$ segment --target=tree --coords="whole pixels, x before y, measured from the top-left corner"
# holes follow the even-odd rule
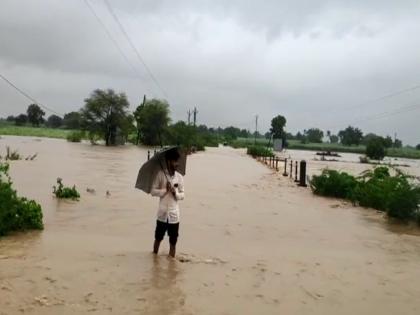
[[[369,158],[377,160],[381,160],[385,157],[386,153],[385,148],[383,141],[380,137],[376,137],[376,138],[371,139],[367,145],[366,150],[366,154]]]
[[[389,136],[385,137],[387,138],[383,138],[383,141],[385,148],[391,148],[393,145],[393,141],[391,137]]]
[[[297,132],[297,133],[295,137],[297,141],[298,140],[302,141],[304,138],[305,137],[304,134],[300,133],[302,132]]]
[[[11,115],[7,117],[6,120],[6,121],[11,122],[15,122],[16,117],[15,117]]]
[[[362,139],[363,139],[363,135],[362,131],[358,128],[355,128],[351,126],[350,126],[345,129],[346,130],[341,130],[338,134],[340,141],[343,145],[358,145],[360,144]]]
[[[327,136],[329,141],[331,142],[331,131],[329,130],[327,130]]]
[[[62,126],[63,120],[62,118],[56,115],[52,115],[48,117],[47,122],[47,126],[53,128],[58,128]]]
[[[271,122],[271,126],[270,133],[274,135],[272,136],[276,139],[283,139],[284,135],[284,128],[286,124],[286,118],[283,116],[279,115],[275,117],[274,117]]]
[[[395,140],[392,145],[394,148],[401,148],[403,143],[402,142],[400,139],[395,139]]]
[[[63,122],[64,127],[67,129],[75,129],[77,130],[81,128],[81,124],[82,118],[80,113],[78,112],[73,112],[70,112],[64,115]]]
[[[140,106],[138,106],[134,113],[134,117],[136,121],[139,139],[143,144],[148,145],[163,145],[163,135],[168,126],[170,121],[169,114],[169,105],[167,101],[163,100],[155,99],[144,101]]]
[[[330,138],[330,142],[333,143],[338,143],[339,139],[340,138],[336,135],[331,135]]]
[[[92,140],[96,136],[102,137],[107,145],[115,145],[117,142],[117,137],[118,133],[124,133],[124,128],[127,128],[127,120],[128,115],[126,111],[129,107],[129,103],[125,94],[121,93],[117,94],[111,89],[103,90],[97,89],[91,93],[90,97],[85,99],[85,106],[81,109],[82,123],[82,129],[88,131]]]
[[[323,131],[317,128],[312,128],[306,131],[306,137],[309,143],[322,143],[323,135],[324,137]]]
[[[32,104],[28,106],[27,110],[27,114],[28,120],[33,126],[37,126],[37,127],[42,123],[44,122],[43,115],[44,117],[45,113],[37,104]]]
[[[419,150],[420,150],[420,144],[417,144],[416,149]]]
[[[15,117],[15,123],[17,126],[21,126],[26,124],[28,122],[28,118],[25,114],[21,114]]]

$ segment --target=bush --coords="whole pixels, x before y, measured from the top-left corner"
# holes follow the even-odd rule
[[[84,135],[83,132],[77,131],[72,131],[74,132],[70,132],[67,136],[67,141],[72,142],[81,142],[81,139],[82,141]]]
[[[377,137],[370,140],[369,141],[366,147],[366,156],[372,159],[379,160],[381,160],[385,157],[386,153],[384,144],[381,138]]]
[[[62,182],[62,178],[57,178],[57,182],[58,186],[53,186],[53,192],[57,198],[64,199],[69,199],[78,200],[80,197],[80,195],[76,188],[74,184],[73,187],[65,187]]]
[[[324,170],[320,176],[313,176],[311,183],[311,187],[314,193],[325,196],[338,197],[351,200],[355,204],[365,207],[369,207],[386,212],[388,216],[403,220],[417,220],[420,224],[420,215],[419,211],[420,199],[420,187],[410,182],[411,178],[400,171],[396,169],[396,174],[392,176],[388,168],[383,166],[364,172],[361,176],[357,178],[347,174],[331,170]]]
[[[311,188],[315,194],[326,196],[344,198],[350,198],[354,189],[357,184],[357,180],[352,176],[344,172],[340,172],[333,170],[324,169],[321,175],[313,177],[310,183]]]
[[[17,196],[17,192],[12,187],[11,179],[8,173],[9,168],[9,164],[0,163],[0,236],[6,235],[13,231],[20,231],[32,229],[43,229],[42,214],[42,210],[41,206],[32,200]]]
[[[13,151],[11,150],[9,146],[6,146],[6,153],[5,160],[20,160],[21,158],[21,157],[17,150]]]
[[[247,154],[252,156],[255,157],[273,157],[274,155],[271,149],[264,146],[261,146],[255,145],[247,148]]]

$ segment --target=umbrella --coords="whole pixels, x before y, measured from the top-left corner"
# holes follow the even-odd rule
[[[183,175],[185,175],[186,169],[186,154],[181,150],[177,147],[171,147],[162,150],[156,153],[152,158],[142,165],[139,171],[135,187],[149,194],[151,191],[153,183],[159,171],[165,171],[167,168],[166,159],[166,153],[172,150],[177,150],[180,155],[179,163],[177,171]]]

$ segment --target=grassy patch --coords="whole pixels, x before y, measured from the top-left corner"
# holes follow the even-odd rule
[[[16,126],[12,124],[4,123],[0,123],[0,135],[8,135],[23,136],[42,137],[66,139],[68,134],[74,130],[57,129],[42,127],[20,126]]]

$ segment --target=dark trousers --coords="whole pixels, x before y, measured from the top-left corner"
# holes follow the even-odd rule
[[[166,222],[162,222],[158,220],[156,222],[155,236],[155,240],[160,242],[160,240],[161,242],[164,238],[166,231],[169,237],[169,243],[174,246],[176,245],[179,233],[179,223],[171,224]]]

